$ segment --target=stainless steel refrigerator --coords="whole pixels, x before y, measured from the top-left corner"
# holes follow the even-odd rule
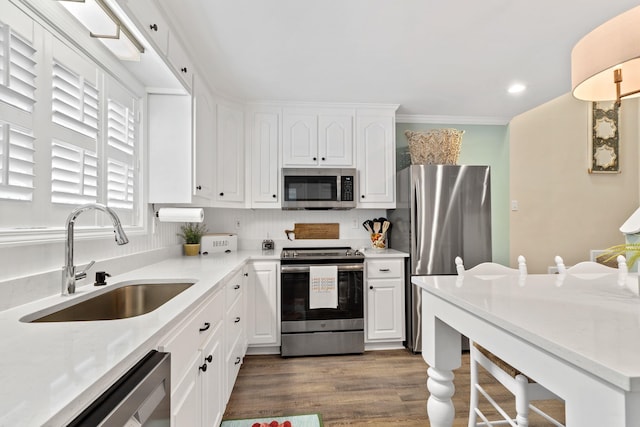
[[[422,351],[421,328],[421,296],[417,287],[411,284],[410,277],[417,275],[456,275],[455,257],[460,256],[464,261],[465,268],[470,268],[480,263],[492,260],[490,166],[444,165],[413,165],[399,171],[396,178],[396,209],[387,211],[387,218],[393,223],[389,236],[389,247],[409,253],[406,268],[406,347],[415,352]]]

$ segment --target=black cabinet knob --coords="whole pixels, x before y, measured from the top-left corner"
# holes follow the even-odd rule
[[[149,28],[152,30],[157,32],[158,30],[157,24],[152,24],[148,26],[150,27]]]
[[[201,332],[203,332],[209,329],[210,328],[210,324],[209,322],[205,322],[203,327],[198,329]]]
[[[248,273],[244,273],[244,276],[247,277],[248,277],[249,274]]]
[[[213,359],[212,355],[210,355],[212,354],[208,355],[205,359],[207,362],[211,363]]]
[[[361,198],[364,199],[365,197],[365,195],[361,195]]]
[[[313,160],[315,161],[318,159],[315,157],[313,157]]]
[[[324,161],[326,160],[325,157],[322,157],[321,160]]]
[[[236,290],[240,289],[240,285],[239,284],[235,284],[237,285],[234,285],[233,289]]]
[[[207,368],[207,364],[205,362],[203,365],[199,366],[199,370],[204,371],[202,372],[206,372]]]
[[[370,286],[369,289],[372,290],[375,288],[372,286]]]
[[[199,185],[197,186],[196,187],[197,190],[202,190],[202,186]]]
[[[187,67],[183,67],[179,70],[182,71],[180,72],[187,73],[188,70]]]
[[[224,194],[225,193],[221,192],[220,191],[219,196],[224,196]]]
[[[273,198],[277,198],[277,195],[275,194],[272,195]]]

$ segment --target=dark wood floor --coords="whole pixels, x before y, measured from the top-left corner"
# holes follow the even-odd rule
[[[368,427],[375,426],[429,426],[426,410],[427,392],[426,386],[427,366],[420,355],[415,355],[405,350],[372,351],[361,355],[282,358],[278,356],[247,356],[241,369],[223,419],[234,419],[291,415],[310,413],[321,413],[325,427],[352,426]],[[469,381],[468,354],[464,354],[462,367],[455,372],[456,395],[454,401],[456,416],[454,426],[466,426],[469,407]],[[511,394],[485,373],[481,380],[485,387],[497,401],[513,407]],[[549,401],[537,405],[558,419],[564,419],[564,404],[554,401]],[[530,427],[537,427],[549,425],[534,413],[531,417]],[[491,413],[489,403],[481,406],[487,413]]]

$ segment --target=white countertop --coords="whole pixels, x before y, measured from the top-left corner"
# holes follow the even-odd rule
[[[389,258],[408,257],[410,254],[393,249],[376,249],[366,248],[364,251],[365,257],[366,259],[383,258]]]
[[[154,348],[159,339],[174,327],[184,312],[193,308],[208,294],[212,292],[220,280],[243,265],[246,260],[279,260],[279,254],[264,255],[259,251],[242,251],[203,256],[174,258],[109,278],[107,287],[79,286],[75,295],[67,296],[53,296],[0,312],[0,335],[3,339],[0,360],[0,426],[6,427],[23,426],[60,426],[74,417],[150,350]],[[46,323],[23,323],[18,320],[24,316],[62,302],[103,291],[111,285],[125,281],[154,279],[194,280],[195,284],[151,313],[132,318],[106,321]]]
[[[432,294],[523,339],[624,390],[640,391],[640,297],[624,285],[618,285],[618,274],[583,275],[471,276],[412,276],[412,282]],[[628,278],[637,280],[637,276],[632,275]]]

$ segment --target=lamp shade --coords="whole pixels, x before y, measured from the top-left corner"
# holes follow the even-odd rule
[[[614,81],[614,70],[621,70],[620,92],[622,97],[628,94],[640,91],[640,5],[611,19],[584,36],[573,48],[571,58],[572,94],[578,99],[592,101],[618,100],[616,85]]]

